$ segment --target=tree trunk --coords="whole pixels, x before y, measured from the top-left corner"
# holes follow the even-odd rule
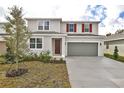
[[[17,67],[16,68],[18,71],[19,67],[19,55],[18,57],[19,53],[18,55],[19,42],[19,36],[18,32],[19,34],[18,27],[19,27],[18,24],[18,19],[16,25],[17,26],[16,31],[16,37],[17,41],[16,42],[16,61]]]

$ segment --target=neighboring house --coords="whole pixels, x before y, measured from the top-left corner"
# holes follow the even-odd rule
[[[119,55],[124,56],[124,33],[120,34],[114,34],[106,37],[106,39],[104,41],[105,47],[104,48],[104,52],[107,53],[113,54],[115,47],[116,46],[117,46],[119,51]]]
[[[39,53],[43,51],[50,51],[50,54],[54,57],[62,57],[64,58],[66,56],[103,56],[104,38],[104,36],[102,36],[98,35],[98,27],[99,21],[62,21],[62,19],[60,18],[26,18],[28,26],[28,28],[32,33],[32,35],[28,43],[29,45],[30,50],[33,52]]]
[[[4,30],[2,29],[4,28],[2,28],[5,23],[4,22],[0,22],[0,55],[5,53],[6,51],[6,46],[5,41],[3,37],[5,35],[6,35]]]

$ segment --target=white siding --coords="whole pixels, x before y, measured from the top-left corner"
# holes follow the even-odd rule
[[[76,33],[76,34],[95,34],[95,35],[98,35],[98,23],[92,23],[92,32],[82,32],[82,25],[83,23],[79,22],[74,23],[77,24],[77,30],[76,30],[77,32],[66,32],[66,24],[68,24],[67,22],[63,22],[61,23],[61,28],[60,28],[61,33]],[[85,24],[85,23],[84,24]]]
[[[51,54],[52,52],[52,44],[51,37],[44,36],[40,35],[32,35],[31,38],[42,38],[42,49],[34,48],[36,49],[30,49],[31,52],[40,53],[43,51],[50,51]],[[30,47],[30,43],[28,42],[29,47]]]
[[[50,22],[50,29],[48,31],[60,32],[60,20],[49,20]],[[34,32],[35,31],[42,31],[42,30],[38,30],[38,24],[40,20],[35,20],[31,19],[33,20],[28,20],[28,28],[29,30]],[[44,31],[45,30],[43,30],[43,31]]]
[[[38,30],[38,24],[37,20],[31,20],[27,22],[28,26],[28,29],[33,32]]]
[[[50,23],[50,29],[51,31],[60,32],[60,20],[51,20]]]
[[[113,54],[115,47],[116,46],[117,46],[119,51],[119,55],[124,56],[124,40],[118,40],[109,42],[108,41],[109,45],[109,49],[106,49],[106,45],[105,43],[104,49],[104,53],[108,53]]]
[[[50,51],[51,54],[52,52],[52,42],[51,37],[46,37],[45,35],[43,45],[44,46],[43,49],[45,51]]]
[[[60,37],[56,36],[48,36],[36,35],[32,35],[31,38],[42,38],[42,49],[36,49],[38,48],[32,49],[30,49],[31,52],[40,53],[43,51],[50,51],[50,54],[53,55],[54,54],[53,51],[54,53],[53,46],[54,42],[52,42],[52,38],[62,38],[62,55],[60,56],[65,57],[65,37],[63,36],[58,36]],[[28,40],[28,45],[30,45],[29,42]],[[52,45],[52,43],[53,43],[53,44]]]

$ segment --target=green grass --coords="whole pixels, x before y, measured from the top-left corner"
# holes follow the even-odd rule
[[[111,54],[105,53],[104,56],[118,61],[120,62],[124,62],[124,56],[119,56],[118,59],[114,59],[113,55]]]
[[[10,64],[0,64],[0,87],[3,88],[19,88],[17,87],[24,88],[37,88],[35,87],[44,88],[54,88],[56,87],[67,88],[71,87],[69,82],[67,70],[66,65],[65,63],[58,63],[60,64],[54,63],[45,63],[37,61],[29,61],[24,63],[26,64],[24,65],[21,63],[19,63],[20,68],[21,67],[25,67],[24,66],[29,69],[28,73],[25,74],[21,76],[8,78],[9,77],[5,77],[5,74],[7,70],[10,66]],[[16,64],[15,64],[11,67],[14,68],[16,67]]]

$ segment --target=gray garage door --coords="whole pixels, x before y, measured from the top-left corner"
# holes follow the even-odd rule
[[[98,56],[98,43],[68,43],[68,56]]]

